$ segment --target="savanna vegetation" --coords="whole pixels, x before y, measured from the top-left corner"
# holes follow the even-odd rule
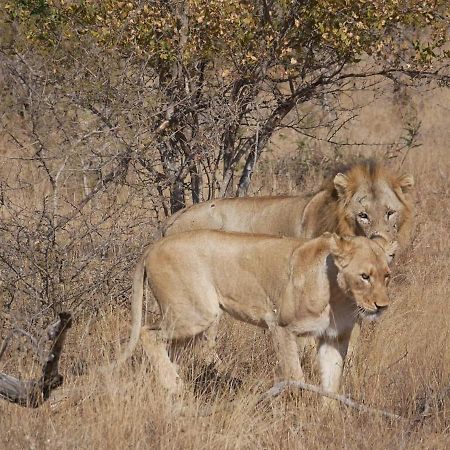
[[[0,7],[0,61],[2,101],[0,105],[0,310],[2,339],[15,334],[2,354],[0,371],[26,379],[37,377],[41,362],[34,357],[29,335],[39,337],[60,311],[71,311],[73,318],[60,364],[66,382],[37,410],[0,402],[1,448],[425,448],[447,448],[450,435],[450,316],[448,290],[450,192],[448,54],[449,4],[445,1],[196,1],[98,1],[6,0]],[[271,386],[275,361],[269,341],[262,330],[224,320],[220,331],[219,352],[231,376],[243,381],[241,387],[225,376],[212,383],[193,351],[180,352],[180,367],[189,383],[180,411],[155,385],[147,359],[141,351],[119,371],[105,376],[94,369],[114,360],[128,332],[129,272],[164,218],[184,205],[220,196],[313,192],[336,164],[370,156],[416,178],[416,226],[412,242],[396,263],[391,287],[392,307],[377,325],[365,325],[346,367],[343,391],[364,404],[401,414],[406,420],[390,421],[379,416],[343,408],[335,414],[323,412],[315,394],[285,395],[258,405],[259,395]],[[302,359],[309,380],[317,383],[317,369],[311,354]],[[154,313],[151,304],[145,306],[148,321]]]

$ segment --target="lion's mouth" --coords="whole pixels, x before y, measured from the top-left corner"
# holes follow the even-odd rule
[[[372,321],[378,320],[381,317],[383,310],[378,308],[379,309],[370,309],[360,306],[358,306],[358,313],[361,318],[365,320]]]

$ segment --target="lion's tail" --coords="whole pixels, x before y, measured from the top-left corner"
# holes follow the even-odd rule
[[[135,269],[133,276],[131,304],[131,327],[130,338],[126,349],[119,357],[117,363],[119,365],[125,362],[132,354],[139,340],[142,324],[142,311],[144,288],[144,284],[146,276],[145,260],[146,254],[144,254],[139,261]]]

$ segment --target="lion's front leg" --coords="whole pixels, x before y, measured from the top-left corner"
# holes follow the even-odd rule
[[[296,336],[285,328],[278,326],[274,326],[269,328],[276,355],[278,360],[280,376],[282,380],[287,380],[304,381],[304,377],[299,358]]]
[[[346,356],[351,333],[349,332],[343,335],[333,339],[325,337],[319,338],[318,347],[318,355],[321,379],[321,385],[324,390],[336,393],[338,392],[340,387],[345,358]],[[325,397],[324,398],[324,403],[329,404],[334,403],[334,401]]]

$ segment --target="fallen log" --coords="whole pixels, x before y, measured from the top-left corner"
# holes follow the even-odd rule
[[[60,357],[64,343],[67,331],[72,325],[71,313],[60,313],[58,320],[47,328],[47,337],[51,344],[50,349],[44,352],[39,345],[35,349],[38,353],[42,366],[42,374],[40,378],[36,380],[23,381],[12,376],[0,373],[0,398],[22,406],[36,408],[43,404],[49,397],[51,392],[63,384],[63,378],[58,369]],[[0,353],[0,357],[5,351],[7,344],[11,337],[10,335],[1,346]]]

